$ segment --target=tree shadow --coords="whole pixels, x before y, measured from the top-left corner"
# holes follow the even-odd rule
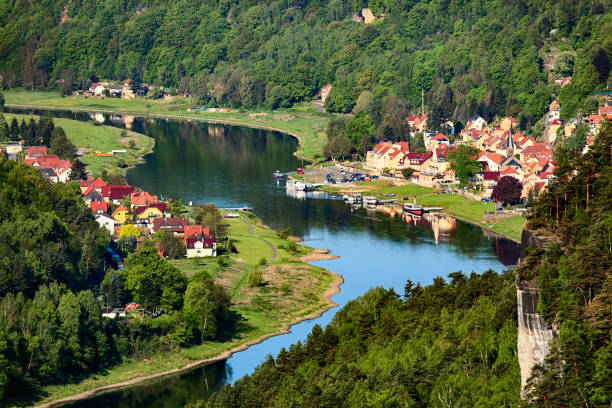
[[[216,340],[220,342],[227,342],[238,339],[256,330],[256,327],[252,325],[239,313],[235,311],[229,311],[223,322],[219,325]]]

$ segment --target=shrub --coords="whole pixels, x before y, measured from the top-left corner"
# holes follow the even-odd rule
[[[251,287],[263,285],[264,282],[263,277],[263,273],[261,269],[257,268],[250,271],[247,278],[247,285]]]
[[[281,292],[282,292],[286,295],[290,294],[292,290],[290,285],[286,282],[285,282],[281,284],[280,288]]]
[[[293,255],[295,255],[298,253],[298,249],[297,244],[293,241],[288,241],[288,242],[286,246],[287,251]]]

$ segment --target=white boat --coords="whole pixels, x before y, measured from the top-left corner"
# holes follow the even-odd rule
[[[363,202],[366,204],[370,205],[374,204],[375,205],[378,201],[376,197],[370,196],[367,196],[363,197]]]

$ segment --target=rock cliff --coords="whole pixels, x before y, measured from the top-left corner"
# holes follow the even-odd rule
[[[536,284],[532,282],[523,282],[519,281],[517,276],[517,284],[518,336],[517,344],[519,365],[520,365],[522,390],[524,392],[527,381],[531,374],[532,368],[537,364],[542,362],[549,352],[551,340],[557,335],[553,327],[539,314],[537,309],[538,301],[538,289]],[[531,231],[523,231],[521,243],[521,256],[525,257],[526,249],[530,246],[538,248],[543,248],[546,244],[546,239],[542,237],[538,237]]]

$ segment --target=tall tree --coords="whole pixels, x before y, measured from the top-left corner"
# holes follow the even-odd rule
[[[474,176],[477,172],[481,170],[481,164],[477,161],[476,156],[478,153],[478,149],[467,145],[460,145],[454,150],[449,151],[448,155],[448,159],[450,163],[450,167],[455,173],[456,178],[459,180],[461,186],[465,186],[469,184],[470,178]]]

